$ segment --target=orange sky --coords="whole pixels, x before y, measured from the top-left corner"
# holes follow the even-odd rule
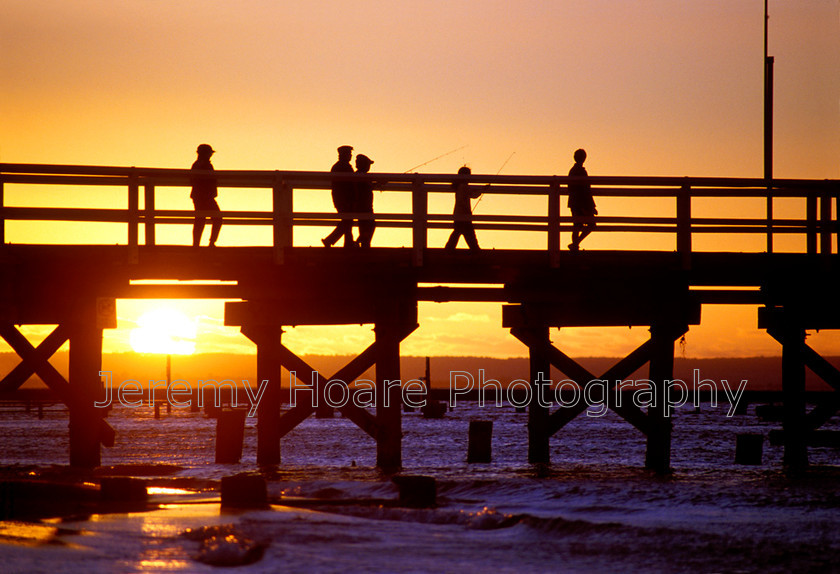
[[[513,152],[504,174],[567,174],[574,148],[587,148],[590,175],[762,176],[763,1],[744,0],[430,1],[303,2],[186,0],[4,0],[0,28],[0,162],[67,163],[188,168],[198,143],[209,142],[219,151],[213,159],[217,169],[327,170],[334,161],[336,145],[348,143],[375,159],[374,171],[400,172],[459,146],[467,147],[420,170],[451,173],[466,162],[477,173],[495,173]],[[840,178],[840,4],[839,0],[770,1],[770,54],[776,57],[775,126],[775,176],[783,178]],[[501,329],[499,308],[487,305],[422,305],[420,329],[402,346],[408,354],[458,354],[523,355],[525,349]],[[755,329],[754,309],[705,308],[704,326],[689,333],[687,355],[722,356],[778,353],[777,344]],[[353,352],[372,338],[369,327],[294,329],[287,338],[300,353]],[[555,332],[555,342],[577,355],[607,355],[629,350],[644,332],[623,330]],[[178,303],[200,325],[198,351],[247,350],[246,340],[221,328],[221,304]],[[131,328],[144,309],[138,303],[120,302],[120,327]],[[222,190],[222,208],[245,209],[253,199]],[[126,328],[108,334],[106,348],[128,349]],[[185,193],[171,199],[174,208],[191,208]],[[820,334],[821,345],[840,353],[840,345]],[[43,230],[22,229],[20,242],[40,235]],[[593,235],[589,248],[606,247]],[[238,242],[232,230],[221,241]]]

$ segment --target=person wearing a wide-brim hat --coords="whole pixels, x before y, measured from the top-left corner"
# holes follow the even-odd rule
[[[332,180],[332,197],[335,208],[339,214],[352,213],[355,207],[355,182],[344,180]],[[352,236],[353,219],[343,217],[334,230],[326,237],[321,240],[325,247],[330,247],[338,241],[340,237],[344,235],[344,247],[354,247],[355,243]],[[338,160],[331,168],[332,173],[354,173],[353,167],[350,162],[352,155],[353,146],[343,145],[338,148]]]
[[[192,187],[191,196],[196,212],[221,212],[216,200],[218,194],[216,178],[213,174],[201,173],[191,176]],[[212,172],[214,168],[210,160],[215,151],[209,144],[202,144],[197,147],[197,159],[192,165],[192,170],[198,172]],[[193,231],[193,246],[198,248],[207,218],[198,214],[195,219]],[[209,246],[214,247],[217,241],[222,223],[221,215],[213,215]]]
[[[362,214],[368,214],[373,215],[373,181],[360,181],[356,183],[356,203],[355,212]],[[372,238],[376,225],[374,219],[366,219],[360,218],[357,223],[359,232],[358,241],[359,246],[366,248],[370,247]],[[373,162],[368,156],[362,154],[358,154],[355,159],[356,173],[368,173]]]

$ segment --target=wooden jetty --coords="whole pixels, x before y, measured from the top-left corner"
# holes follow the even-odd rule
[[[418,301],[488,301],[503,305],[503,326],[529,349],[532,385],[549,379],[552,365],[580,385],[595,379],[621,381],[646,364],[657,393],[664,394],[673,376],[674,344],[691,326],[700,324],[703,304],[758,305],[758,325],[782,345],[784,464],[797,468],[807,465],[806,435],[834,415],[840,402],[831,399],[806,412],[804,378],[806,366],[839,391],[840,372],[805,343],[805,330],[840,328],[840,309],[834,288],[840,278],[837,214],[839,181],[637,177],[589,177],[596,198],[655,198],[668,208],[664,215],[601,215],[596,232],[616,239],[617,249],[571,252],[560,249],[572,228],[564,202],[570,177],[470,175],[469,182],[488,194],[544,198],[541,214],[474,214],[476,230],[543,238],[526,249],[445,250],[429,242],[429,230],[452,228],[452,215],[429,212],[430,194],[452,194],[453,174],[336,175],[322,172],[215,171],[224,204],[224,188],[269,189],[272,204],[263,211],[223,211],[224,225],[269,227],[272,239],[265,245],[206,248],[189,247],[194,211],[155,209],[163,194],[188,194],[189,170],[0,163],[0,334],[20,357],[21,363],[0,381],[0,393],[14,391],[34,373],[69,407],[70,465],[90,468],[100,464],[100,446],[114,443],[114,431],[106,420],[107,410],[94,407],[103,390],[100,372],[103,329],[115,328],[117,298],[226,298],[225,324],[235,326],[256,345],[258,380],[270,381],[258,410],[257,460],[261,466],[281,463],[281,438],[316,410],[306,400],[281,414],[280,374],[283,368],[297,372],[298,379],[317,381],[311,392],[320,395],[329,380],[351,382],[375,365],[377,402],[376,413],[350,404],[339,410],[377,443],[377,465],[388,470],[401,468],[401,402],[399,389],[385,383],[400,380],[400,344],[418,327]],[[375,214],[377,227],[410,229],[407,245],[351,249],[304,246],[295,242],[295,231],[310,226],[331,227],[340,219],[336,214],[295,211],[295,199],[327,191],[335,178],[373,179],[384,192],[411,195],[411,212]],[[375,341],[329,379],[320,374],[282,343],[284,325],[374,324]],[[549,341],[549,328],[624,326],[649,326],[650,338],[604,373],[591,373]],[[66,221],[120,224],[126,232],[118,244],[55,244],[8,243],[5,232],[13,223]],[[609,406],[647,439],[646,467],[662,473],[670,469],[671,425],[667,403],[644,410],[631,404]],[[587,407],[553,408],[530,401],[527,442],[530,462],[549,463],[549,439]],[[45,207],[33,199],[45,189],[73,190],[75,186],[96,187],[104,197],[123,197],[127,208]],[[761,238],[760,251],[703,251],[692,247],[698,237],[711,234]],[[720,206],[701,218],[691,212],[701,200],[713,206],[735,199],[753,200],[767,206],[762,216],[745,219]],[[629,233],[669,238],[667,250],[622,250],[622,237]],[[31,324],[58,325],[38,346],[31,344],[17,327]],[[155,232],[168,225],[182,225],[183,245],[158,245]],[[50,364],[50,357],[69,340],[69,381]],[[785,200],[803,203],[799,216],[775,217],[773,206]],[[802,237],[803,249],[781,252],[774,248],[780,237]],[[200,280],[209,284],[172,284]]]

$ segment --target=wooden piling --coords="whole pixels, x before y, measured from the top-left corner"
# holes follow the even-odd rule
[[[117,504],[135,504],[144,505],[148,497],[145,480],[129,477],[103,477],[100,481],[100,499],[102,503]]]
[[[493,422],[484,420],[475,420],[470,421],[468,435],[468,448],[467,463],[487,463],[492,462],[492,436]]]
[[[670,382],[673,378],[674,356],[674,345],[673,330],[666,325],[652,325],[650,330],[652,347],[649,368],[649,379],[653,382],[655,401],[649,408],[647,414],[648,426],[645,467],[660,474],[670,474],[671,442],[672,421],[668,397]]]
[[[192,389],[192,393],[190,403],[190,413],[196,413],[200,412],[200,407],[199,394],[200,392],[197,386]]]
[[[221,409],[218,413],[216,432],[216,447],[215,460],[216,464],[235,464],[240,461],[243,448],[245,419],[247,412],[242,409]]]
[[[541,391],[536,381],[550,381],[550,360],[546,350],[550,344],[548,327],[531,327],[532,335],[532,340],[539,343],[529,346],[529,359],[531,383],[531,399],[528,412],[528,459],[531,464],[550,463],[549,441],[550,437],[549,426],[549,411],[548,407],[541,405],[537,394]]]
[[[430,357],[425,357],[425,374],[422,379],[425,387],[426,403],[421,409],[423,417],[429,419],[439,419],[443,418],[449,409],[447,403],[438,400],[432,396],[431,387],[431,378]]]
[[[750,433],[745,433],[736,435],[736,442],[735,463],[743,465],[762,465],[762,460],[763,442],[764,438],[762,434]]]
[[[169,389],[172,381],[171,376],[171,354],[167,354],[166,363],[166,388]],[[171,414],[172,405],[167,396],[166,401],[166,413]]]
[[[268,508],[267,489],[266,480],[261,476],[253,474],[242,473],[237,475],[222,477],[221,482],[221,507],[226,508]]]
[[[375,331],[377,351],[376,369],[376,421],[379,429],[377,436],[377,466],[388,472],[396,471],[402,467],[401,448],[401,390],[398,383],[400,379],[400,343],[401,339],[399,326],[394,316],[388,317],[384,312],[375,325]]]
[[[95,301],[87,300],[78,304],[78,315],[70,326],[69,381],[72,394],[69,405],[69,432],[70,466],[88,468],[99,466],[101,461],[100,444],[100,428],[104,410],[95,408],[94,403],[98,400],[102,384],[99,374],[101,367],[102,331],[96,324]]]
[[[806,333],[790,319],[785,319],[782,326],[782,391],[784,404],[782,426],[784,433],[784,448],[783,461],[785,466],[793,471],[808,466],[808,459],[806,437],[805,366],[802,350]]]
[[[392,478],[399,490],[399,502],[401,506],[413,508],[431,508],[436,506],[436,478],[427,476],[417,476],[399,475]]]
[[[277,348],[281,343],[282,327],[278,325],[262,325],[254,328],[243,328],[243,333],[251,333],[254,341],[257,345],[257,379],[256,384],[252,385],[253,393],[257,392],[262,381],[266,381],[266,386],[257,411],[257,463],[263,466],[280,465],[281,459],[280,430],[281,388],[282,367],[278,358]]]

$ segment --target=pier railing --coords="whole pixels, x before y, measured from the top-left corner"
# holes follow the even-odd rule
[[[672,249],[680,253],[689,266],[696,236],[742,234],[762,236],[766,252],[774,252],[774,239],[784,235],[804,237],[803,253],[829,255],[837,252],[838,238],[837,212],[840,183],[836,180],[773,180],[732,178],[653,177],[616,177],[592,176],[588,178],[599,206],[606,199],[658,199],[672,205],[662,213],[635,215],[617,213],[601,208],[597,221],[597,233],[667,234],[673,237]],[[271,190],[271,209],[258,211],[223,210],[224,225],[269,226],[277,261],[282,261],[284,249],[295,245],[295,228],[314,226],[333,227],[342,217],[334,212],[294,211],[295,199],[314,190],[328,191],[334,179],[370,180],[379,191],[411,195],[411,211],[374,214],[377,227],[410,229],[415,264],[422,265],[424,252],[429,246],[429,230],[453,228],[453,215],[429,212],[430,195],[452,193],[454,181],[466,181],[486,195],[545,197],[544,208],[522,215],[477,212],[472,216],[476,229],[511,233],[534,232],[544,235],[544,243],[528,247],[547,250],[551,264],[557,266],[562,246],[561,233],[571,233],[573,221],[565,205],[569,185],[575,179],[563,176],[544,176],[421,174],[333,174],[326,172],[280,171],[218,171],[213,172],[219,188],[253,188]],[[0,244],[6,244],[6,221],[52,221],[124,223],[126,227],[125,244],[131,248],[157,245],[156,232],[161,226],[193,223],[196,211],[155,208],[161,193],[171,193],[171,188],[189,188],[196,173],[191,170],[32,164],[0,164]],[[38,205],[6,205],[3,190],[26,185],[26,198],[35,198],[44,187],[65,189],[71,194],[74,186],[102,186],[111,194],[125,194],[127,208],[53,207]],[[755,200],[765,207],[759,217],[738,217],[729,200]],[[804,203],[804,209],[774,209],[775,204],[791,200]],[[696,215],[696,203],[707,200],[718,200],[705,208],[702,216]],[[368,214],[356,214],[355,219],[371,218]]]

